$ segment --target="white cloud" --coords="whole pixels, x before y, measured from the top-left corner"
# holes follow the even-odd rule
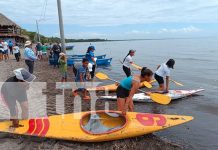
[[[159,23],[218,23],[218,0],[208,0],[210,1],[202,0],[118,0],[74,0],[62,0],[62,4],[63,14],[65,24],[75,24],[85,26],[110,26],[128,24],[136,24]],[[5,1],[0,1],[1,11],[3,13],[20,24],[34,24],[36,19],[40,18],[45,0],[25,0],[9,0]],[[49,24],[57,24],[58,22],[56,0],[48,0],[48,4],[46,14],[46,21],[40,23]]]
[[[125,34],[134,35],[141,35],[150,34],[150,32],[148,31],[144,31],[136,30],[132,30],[130,31],[125,33]]]
[[[180,28],[176,29],[171,29],[163,28],[159,31],[157,32],[160,33],[186,33],[197,32],[201,31],[201,29],[193,26],[189,26],[189,27]]]
[[[105,34],[94,32],[79,32],[77,33],[69,33],[65,34],[65,37],[68,38],[83,39],[92,39],[101,38],[105,38],[108,36]]]

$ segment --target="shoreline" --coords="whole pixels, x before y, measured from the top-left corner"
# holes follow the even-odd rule
[[[0,133],[0,138],[1,142],[0,147],[2,149],[69,149],[73,148],[80,149],[146,149],[144,148],[151,149],[166,149],[173,150],[182,149],[182,147],[176,144],[168,142],[152,134],[150,134],[138,137],[120,140],[114,141],[105,142],[97,143],[85,143],[69,141],[60,140],[43,138],[27,136],[16,135],[5,133]],[[55,90],[55,82],[59,82],[61,77],[58,69],[54,69],[53,66],[49,66],[47,61],[37,61],[35,64],[34,74],[38,78],[36,78],[35,82],[47,82],[47,89],[42,92],[47,95],[47,112],[48,116],[56,114],[55,102],[56,94],[61,91]],[[10,75],[11,77],[13,73],[12,71],[16,68],[22,67],[27,68],[22,58],[20,62],[15,62],[14,56],[11,55],[9,60],[5,63],[4,61],[0,62],[1,70],[0,78],[0,82],[4,82]],[[71,97],[71,90],[65,90],[65,113],[72,113],[74,107],[73,101],[73,97]],[[90,102],[82,102],[82,111],[90,111]],[[97,101],[96,110],[104,109],[105,103],[102,101]],[[72,68],[68,66],[68,80],[72,82],[73,73]],[[116,102],[109,101],[111,110],[112,109],[116,108]]]

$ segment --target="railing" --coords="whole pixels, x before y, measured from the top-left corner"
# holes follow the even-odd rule
[[[0,29],[0,33],[5,34],[21,34],[20,30],[14,30],[14,31],[10,29]]]

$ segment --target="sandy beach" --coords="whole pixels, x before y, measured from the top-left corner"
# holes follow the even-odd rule
[[[176,144],[170,142],[162,139],[152,134],[134,138],[128,139],[109,142],[97,143],[82,143],[69,141],[41,138],[27,136],[23,136],[15,135],[4,133],[0,133],[0,137],[1,141],[0,145],[0,149],[6,149],[10,150],[19,149],[65,149],[63,150],[71,149],[156,149],[183,149]],[[55,102],[55,94],[61,91],[55,90],[55,82],[60,81],[60,74],[58,69],[55,69],[51,66],[49,66],[47,61],[37,61],[35,64],[35,68],[34,73],[37,77],[36,82],[47,82],[47,88],[44,92],[47,96],[47,114],[52,115],[56,114],[56,110],[54,100]],[[0,62],[1,69],[0,80],[2,82],[6,80],[9,77],[13,75],[13,70],[17,68],[22,67],[26,68],[23,58],[20,62],[16,62],[13,56],[11,56],[9,61],[5,62],[4,61]],[[71,90],[65,90],[65,113],[73,113],[73,98],[71,95]],[[90,110],[90,102],[83,102],[82,106],[82,110],[86,111]],[[96,103],[98,110],[104,109],[104,102],[101,101]],[[68,67],[69,81],[72,81],[73,75],[72,68]],[[116,103],[114,102],[110,102],[111,109],[115,109]],[[40,107],[39,105],[35,107]],[[2,105],[0,108],[2,109]]]

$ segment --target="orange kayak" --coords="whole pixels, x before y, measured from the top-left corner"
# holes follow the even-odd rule
[[[182,124],[190,121],[194,118],[190,116],[169,115],[161,114],[140,113],[136,112],[127,112],[126,117],[119,113],[121,112],[111,111],[97,111],[93,112],[85,112],[66,114],[62,115],[58,115],[42,118],[38,118],[20,121],[20,125],[23,127],[15,128],[11,128],[11,121],[0,122],[0,132],[4,132],[16,134],[33,136],[51,138],[74,141],[85,142],[98,142],[116,140],[139,136],[151,133]]]

